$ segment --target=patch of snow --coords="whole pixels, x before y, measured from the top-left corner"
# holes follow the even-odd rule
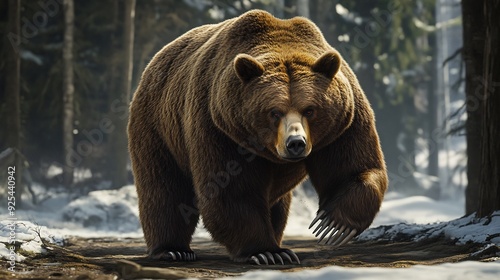
[[[14,240],[16,244],[20,244],[20,250],[16,250],[16,261],[19,262],[23,261],[27,255],[38,254],[43,254],[45,251],[44,244],[55,244],[61,246],[65,244],[65,239],[63,235],[55,233],[52,229],[29,222],[25,221],[13,221],[15,225],[15,229],[12,229],[12,220],[4,220],[0,222],[0,230],[1,234],[0,239],[0,257],[4,259],[9,259],[9,247],[14,244],[9,244],[11,231],[14,230],[15,234]]]
[[[62,217],[64,221],[70,221],[75,223],[79,223],[86,228],[93,228],[97,230],[124,232],[136,231],[141,228],[138,216],[137,200],[137,196],[134,185],[130,185],[117,190],[106,190],[89,192],[88,196],[77,199],[69,203],[62,211]]]
[[[334,266],[311,270],[304,270],[296,272],[285,272],[260,270],[247,272],[241,276],[232,278],[222,278],[225,279],[267,279],[271,280],[294,279],[326,280],[337,279],[343,279],[347,280],[358,279],[383,280],[397,280],[404,279],[427,280],[456,279],[499,279],[500,275],[500,261],[487,263],[467,261],[467,262],[441,264],[433,266],[416,265],[408,268],[394,268],[360,267],[354,268]]]
[[[51,232],[65,236],[78,236],[90,238],[95,237],[142,237],[142,231],[139,224],[138,214],[137,197],[135,186],[130,185],[117,190],[103,190],[91,192],[88,195],[72,200],[73,194],[61,193],[59,189],[49,189],[43,200],[38,205],[16,209],[15,216],[19,222],[35,223],[50,228]],[[6,220],[10,218],[5,208],[0,206],[0,220]],[[108,220],[110,223],[97,223],[96,220]]]
[[[496,211],[491,216],[479,219],[475,218],[474,214],[447,222],[436,223],[432,224],[408,224],[404,223],[388,226],[382,226],[375,228],[369,229],[362,233],[357,239],[361,241],[374,240],[391,240],[404,239],[416,241],[429,238],[434,238],[439,236],[443,236],[448,239],[456,241],[457,244],[464,244],[469,242],[480,243],[492,243],[500,246],[500,211]]]
[[[405,222],[408,223],[432,223],[436,222],[447,221],[458,218],[464,214],[464,209],[465,201],[439,201],[423,196],[403,197],[396,193],[388,193],[382,205],[379,213],[372,224],[372,227],[376,227],[381,225],[385,225]]]

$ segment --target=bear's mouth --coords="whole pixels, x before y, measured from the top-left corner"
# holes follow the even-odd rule
[[[299,157],[280,157],[284,160],[291,162],[297,162],[302,160],[306,158],[306,156],[303,156]]]

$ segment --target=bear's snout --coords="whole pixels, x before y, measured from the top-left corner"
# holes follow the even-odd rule
[[[276,147],[277,152],[282,159],[290,161],[296,161],[305,158],[310,153],[312,146],[309,139],[307,122],[298,112],[289,112],[281,119],[278,132]]]
[[[300,135],[292,135],[287,138],[286,143],[286,148],[288,152],[288,153],[291,157],[289,158],[302,158],[306,147],[306,140],[304,136]]]

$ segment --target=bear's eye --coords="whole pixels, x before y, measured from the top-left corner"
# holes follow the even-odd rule
[[[314,115],[314,110],[313,108],[309,108],[305,110],[304,109],[303,115],[304,117],[309,118],[313,117]]]
[[[280,120],[283,116],[284,114],[278,110],[276,109],[272,109],[274,110],[271,110],[270,114],[271,118],[273,118],[275,120]]]

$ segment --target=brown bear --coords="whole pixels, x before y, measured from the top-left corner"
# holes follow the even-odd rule
[[[328,44],[317,27],[309,20],[299,17],[282,21],[263,11],[255,10],[217,24],[205,25],[191,30],[160,50],[147,67],[132,101],[128,131],[132,164],[139,200],[140,217],[150,258],[187,261],[197,258],[189,245],[200,215],[214,240],[224,245],[234,261],[259,264],[300,263],[299,259],[292,251],[280,247],[289,211],[293,188],[308,176],[319,196],[319,212],[311,226],[321,220],[315,232],[327,244],[338,246],[347,242],[367,228],[379,210],[388,182],[384,161],[375,127],[373,112],[353,72],[337,51]]]

